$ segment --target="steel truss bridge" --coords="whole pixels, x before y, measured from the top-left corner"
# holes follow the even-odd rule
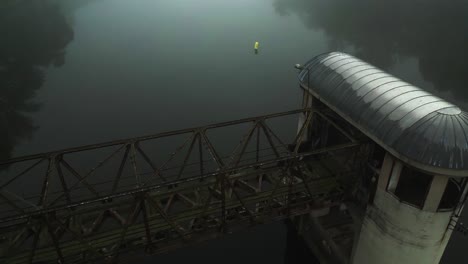
[[[124,258],[128,253],[142,250],[154,254],[215,237],[254,225],[296,216],[343,200],[344,190],[341,179],[357,173],[352,165],[356,163],[356,147],[363,146],[326,114],[316,109],[305,108],[297,110],[157,134],[11,159],[0,163],[0,263],[89,263],[107,261],[112,262]],[[303,148],[313,122],[332,126],[347,139],[342,143],[310,148]],[[297,129],[297,119],[303,120]]]

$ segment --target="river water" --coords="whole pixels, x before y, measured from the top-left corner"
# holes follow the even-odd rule
[[[333,50],[345,51],[366,60],[407,81],[468,109],[468,89],[464,86],[468,81],[468,1],[408,0],[385,1],[367,0],[240,0],[234,1],[198,0],[13,0],[0,3],[0,159],[121,138],[299,108],[301,99],[293,64],[302,63],[320,53]],[[189,260],[216,263],[256,263],[261,262],[284,263],[287,232],[283,224],[273,224],[171,253],[157,258],[160,263],[178,262]],[[455,234],[441,263],[464,263],[462,252],[466,241],[461,235]],[[252,51],[255,40],[261,44],[259,54]]]

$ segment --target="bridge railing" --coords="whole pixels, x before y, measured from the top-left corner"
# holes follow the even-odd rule
[[[244,119],[204,126],[97,144],[16,158],[6,161],[0,161],[1,176],[0,187],[0,198],[3,202],[0,208],[1,216],[8,214],[18,214],[22,215],[26,212],[80,201],[84,199],[109,196],[122,191],[163,183],[189,176],[198,175],[234,167],[249,161],[258,161],[271,157],[287,157],[291,152],[278,134],[269,126],[268,121],[278,118],[312,113],[310,108],[281,113]],[[231,135],[219,137],[216,133],[226,128]],[[245,129],[247,133],[240,136],[231,131]],[[221,151],[231,147],[233,142],[237,144],[231,152]]]

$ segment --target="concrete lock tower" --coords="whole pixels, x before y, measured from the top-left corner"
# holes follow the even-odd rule
[[[363,179],[336,211],[340,212],[332,216],[333,208],[319,214],[311,214],[300,220],[295,219],[295,227],[323,263],[390,264],[439,263],[463,207],[467,190],[466,185],[468,173],[468,114],[456,106],[421,89],[400,80],[348,54],[333,52],[315,57],[300,68],[299,81],[304,93],[303,106],[315,108],[327,113],[348,132],[367,142],[366,170],[360,172]],[[346,244],[325,226],[334,221],[341,215],[351,215],[353,234]],[[317,141],[330,142],[329,128],[320,127],[322,122],[318,119],[311,123],[308,143],[310,148],[316,147]],[[356,195],[362,192],[355,189],[364,189],[364,195]],[[304,229],[304,222],[310,223]]]

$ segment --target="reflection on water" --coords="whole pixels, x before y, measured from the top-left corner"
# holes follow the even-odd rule
[[[22,1],[15,5],[11,4],[0,9],[0,35],[2,39],[0,43],[0,160],[10,159],[14,146],[30,137],[36,128],[32,119],[29,114],[39,110],[40,104],[34,100],[36,92],[44,84],[44,77],[43,68],[51,65],[58,67],[64,64],[65,56],[64,48],[73,38],[73,31],[67,24],[64,17],[60,12],[57,6],[39,1]]]
[[[274,5],[276,12],[282,15],[297,14],[306,26],[313,29],[323,30],[327,36],[330,50],[343,50],[351,53],[382,68],[387,69],[402,60],[409,58],[417,58],[420,72],[425,80],[431,82],[439,92],[451,91],[456,98],[456,103],[463,105],[468,97],[468,90],[466,86],[468,79],[468,1],[464,0],[450,2],[434,0],[413,0],[409,1],[401,0],[384,1],[366,0],[349,1],[345,0],[275,0]]]
[[[451,91],[461,104],[467,99],[468,91],[463,87],[468,78],[467,51],[468,43],[467,0],[446,2],[434,0],[380,0],[274,0],[268,1],[160,0],[22,0],[3,8],[0,2],[0,160],[10,158],[13,148],[31,136],[40,125],[41,129],[20,153],[31,153],[134,135],[138,135],[295,108],[299,106],[299,97],[293,65],[302,62],[319,53],[331,50],[343,50],[388,70],[406,60],[415,58],[421,76],[439,91]],[[245,243],[245,239],[236,238],[229,243],[245,246],[240,250],[247,255],[258,244],[267,252],[274,246],[283,246],[272,237],[282,240],[285,230],[279,225],[265,227],[264,232],[272,236],[251,244]],[[210,255],[219,242],[215,241],[208,245],[197,247],[193,254],[206,261],[203,254]],[[269,252],[269,263],[281,263],[282,248]],[[296,253],[290,243],[288,261],[293,264]],[[252,52],[252,44],[258,40],[261,44],[259,53]],[[179,253],[167,256],[166,263],[172,262]],[[68,47],[65,65],[65,50],[76,32],[74,43]],[[252,235],[258,240],[266,236],[257,232]],[[37,92],[44,107],[38,112],[41,105],[35,97]],[[187,251],[180,251],[185,259],[191,258]],[[233,251],[229,249],[224,252],[217,250],[220,256]],[[221,256],[211,261],[218,263]],[[59,72],[52,69],[62,66]]]
[[[66,19],[67,23],[71,26],[73,27],[74,25],[75,16],[75,12],[79,9],[84,7],[91,3],[99,1],[100,0],[46,0],[48,4],[60,7],[60,11]]]

